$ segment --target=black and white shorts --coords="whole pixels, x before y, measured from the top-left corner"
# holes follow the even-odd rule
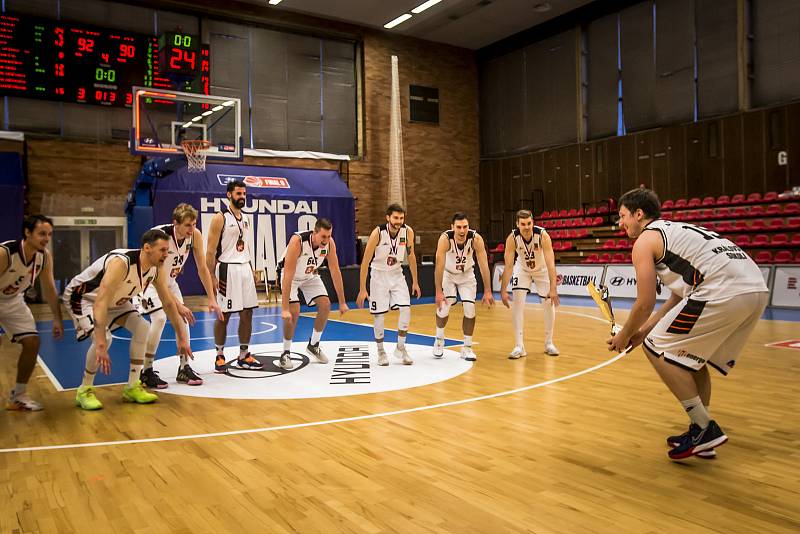
[[[34,318],[30,309],[24,301],[23,293],[19,293],[11,298],[4,298],[0,299],[0,325],[10,338],[12,342],[17,342],[24,337],[37,336],[38,334]]]
[[[253,271],[249,263],[217,263],[216,272],[219,288],[217,295],[217,301],[220,308],[223,313],[239,312],[245,309],[250,309],[258,307],[257,295]]]
[[[290,303],[300,303],[298,291],[301,291],[308,306],[314,306],[316,299],[322,296],[328,297],[327,290],[319,274],[312,277],[299,280],[295,278],[292,281],[290,292]]]

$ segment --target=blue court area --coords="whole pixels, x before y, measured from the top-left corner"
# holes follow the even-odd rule
[[[59,342],[53,339],[51,333],[52,323],[48,321],[37,323],[41,341],[40,356],[50,375],[62,389],[77,388],[80,384],[85,363],[85,356],[91,342],[87,339],[79,344],[76,340],[72,321],[64,320],[65,335]],[[112,368],[111,375],[96,374],[95,385],[103,385],[127,382],[129,366],[129,331],[122,329],[114,331],[114,339],[110,349]],[[282,321],[279,308],[259,308],[254,311],[253,318],[251,345],[267,343],[280,343],[282,339]],[[338,312],[333,311],[323,334],[323,340],[351,341],[373,341],[373,330],[371,326],[338,321]],[[192,352],[214,348],[213,333],[214,315],[206,312],[197,312],[197,323],[190,330]],[[176,355],[175,334],[171,324],[167,322],[156,356],[156,360]],[[226,343],[226,357],[231,358],[238,350],[238,315],[234,315],[229,322]],[[297,343],[309,339],[313,328],[314,317],[300,316],[294,339]],[[407,342],[411,344],[432,345],[434,340],[433,336],[408,333]],[[386,328],[385,339],[389,344],[397,341],[397,331]],[[460,340],[446,339],[446,346],[461,344]],[[302,311],[314,311],[310,308]]]

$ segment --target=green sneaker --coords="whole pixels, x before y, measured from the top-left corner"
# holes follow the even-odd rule
[[[126,386],[123,390],[123,401],[128,402],[132,402],[140,404],[147,404],[155,402],[158,398],[157,395],[149,392],[143,388],[141,381],[137,381],[135,386]]]
[[[90,386],[82,386],[78,388],[75,400],[75,405],[80,407],[85,410],[98,410],[103,407],[102,403],[95,397],[94,387]]]

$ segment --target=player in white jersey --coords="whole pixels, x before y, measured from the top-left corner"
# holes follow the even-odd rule
[[[324,284],[318,272],[323,263],[327,263],[338,299],[340,316],[348,311],[344,291],[341,272],[339,267],[335,241],[332,237],[332,224],[328,219],[320,218],[315,223],[314,231],[309,231],[296,233],[291,237],[278,268],[281,273],[283,333],[283,350],[278,364],[285,369],[292,369],[293,365],[290,354],[291,346],[300,311],[300,304],[298,290],[302,292],[307,304],[317,306],[317,312],[310,340],[305,351],[325,365],[329,360],[319,346],[319,342],[330,312],[330,300]]]
[[[463,309],[462,329],[464,334],[464,345],[461,351],[461,357],[468,361],[476,361],[476,356],[472,349],[472,337],[475,325],[475,300],[477,292],[477,283],[475,275],[473,253],[477,258],[482,278],[484,291],[482,302],[490,307],[494,304],[485,245],[483,239],[476,231],[469,228],[469,224],[466,214],[456,212],[451,219],[451,230],[442,233],[437,244],[435,272],[436,296],[436,337],[433,349],[434,358],[443,357],[444,339],[444,330],[448,320],[450,308],[460,296]]]
[[[552,357],[560,354],[553,342],[553,336],[555,320],[555,310],[560,303],[557,291],[557,275],[551,238],[545,229],[534,225],[532,214],[529,210],[519,210],[516,214],[517,228],[507,236],[505,247],[505,268],[502,275],[500,294],[504,306],[509,307],[507,288],[511,280],[513,294],[512,317],[515,334],[515,346],[509,356],[510,359],[517,359],[527,355],[523,342],[523,316],[526,297],[530,290],[531,282],[535,283],[537,293],[541,299],[544,313],[544,331],[545,337],[544,352]]]
[[[53,276],[53,262],[51,254],[47,250],[47,246],[52,236],[53,225],[50,219],[42,215],[26,216],[23,222],[23,238],[18,241],[9,241],[0,243],[0,325],[13,342],[21,344],[22,349],[17,365],[16,383],[6,404],[7,410],[37,411],[42,409],[42,405],[31,398],[27,393],[26,388],[36,363],[39,347],[39,336],[33,316],[24,299],[24,294],[39,276],[43,295],[53,314],[53,322],[52,331],[54,338],[59,339],[63,334],[61,310]]]
[[[384,314],[391,309],[399,309],[398,328],[398,341],[393,355],[401,359],[403,364],[410,365],[414,363],[406,350],[405,341],[410,320],[410,297],[408,287],[402,268],[402,262],[407,256],[412,280],[412,293],[419,298],[422,294],[418,283],[416,259],[414,251],[414,233],[411,227],[405,225],[405,209],[398,204],[391,204],[386,211],[386,223],[374,229],[370,234],[363,256],[360,273],[360,290],[356,300],[357,306],[361,308],[368,296],[374,323],[374,334],[378,349],[378,365],[387,366],[389,361],[383,345],[384,335]],[[367,276],[371,272],[369,295],[366,286]]]
[[[212,279],[205,260],[204,244],[201,232],[196,228],[197,210],[189,204],[181,203],[173,210],[172,223],[153,227],[166,233],[169,238],[168,259],[164,262],[162,275],[182,314],[191,313],[184,305],[183,297],[177,279],[183,269],[190,253],[193,253],[199,277],[207,294],[209,311],[214,312],[221,321],[223,317],[217,303]],[[160,378],[158,374],[153,368],[153,362],[167,318],[155,287],[152,283],[144,292],[140,300],[141,311],[143,315],[149,318],[151,324],[148,336],[145,357],[145,362],[141,377],[142,383],[147,387],[161,389],[168,387],[168,383]],[[177,382],[195,386],[203,384],[203,379],[195,373],[189,364],[185,355],[180,355],[179,367],[176,376]],[[188,323],[183,322],[184,335],[189,340]]]
[[[668,437],[670,459],[680,459],[708,452],[727,441],[727,437],[708,413],[711,391],[709,365],[725,375],[734,367],[737,357],[767,305],[768,291],[758,267],[742,249],[718,234],[688,223],[664,221],[660,219],[660,201],[653,191],[642,188],[630,191],[619,199],[620,225],[635,242],[632,257],[637,279],[637,297],[624,328],[608,341],[610,350],[624,350],[629,344],[634,347],[643,344],[645,353],[662,380],[681,403],[691,420],[687,433]],[[653,314],[657,278],[672,291],[670,298]]]
[[[241,211],[246,202],[246,185],[240,181],[228,182],[226,195],[229,204],[213,216],[208,233],[208,248],[206,255],[208,270],[212,273],[219,306],[223,314],[223,320],[217,319],[214,325],[214,334],[216,350],[215,371],[219,373],[226,373],[227,367],[224,351],[228,323],[232,314],[239,313],[238,337],[240,346],[236,365],[243,369],[263,369],[263,364],[250,353],[248,349],[252,330],[252,321],[253,309],[258,307],[256,288],[257,274],[255,268],[255,257],[252,240],[252,222],[249,216]]]
[[[109,350],[112,340],[111,332],[123,326],[131,333],[130,350],[130,368],[127,387],[123,388],[123,401],[144,404],[155,402],[158,397],[144,389],[139,379],[144,360],[147,337],[150,325],[140,314],[131,301],[133,297],[140,296],[150,284],[154,284],[163,307],[175,330],[178,353],[192,356],[188,340],[182,325],[184,319],[194,324],[194,316],[184,308],[184,316],[180,312],[178,306],[167,286],[167,281],[159,272],[168,255],[169,237],[161,230],[149,230],[142,235],[142,249],[115,249],[100,257],[85,270],[70,281],[62,297],[72,317],[78,342],[91,337],[92,343],[86,355],[86,364],[82,383],[77,392],[75,404],[86,410],[96,410],[102,408],[102,403],[95,397],[93,384],[98,367],[106,375],[111,369]]]

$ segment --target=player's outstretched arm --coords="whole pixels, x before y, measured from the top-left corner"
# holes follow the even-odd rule
[[[379,229],[376,227],[371,233],[364,251],[360,271],[359,292],[356,300],[356,304],[359,308],[363,307],[364,303],[368,296],[366,285],[370,265],[380,238]]]
[[[442,233],[438,239],[435,260],[435,302],[438,309],[443,305],[445,298],[443,291],[443,281],[446,259],[446,254],[449,248],[450,241],[445,233]]]
[[[330,271],[333,284],[336,292],[339,305],[339,310],[340,316],[349,311],[346,301],[343,284],[342,276],[339,264],[335,243],[332,237],[330,241],[329,252],[326,261]]]
[[[484,290],[484,294],[482,298],[482,303],[490,307],[494,306],[494,301],[491,284],[491,278],[488,263],[488,257],[484,240],[480,235],[476,233],[473,241],[475,253],[482,279]]]
[[[63,334],[63,326],[61,305],[55,285],[53,270],[53,261],[52,256],[49,252],[45,252],[45,259],[40,280],[43,296],[53,314],[53,323],[52,330],[54,339],[60,339]]]
[[[106,335],[109,326],[108,321],[108,309],[111,303],[110,301],[117,287],[123,282],[127,273],[127,263],[120,257],[113,257],[106,260],[105,273],[98,288],[98,293],[93,308],[93,318],[94,324],[93,339],[97,362],[101,371],[105,374],[110,374],[111,364],[108,352],[108,346]]]
[[[216,293],[213,278],[207,264],[202,233],[195,227],[192,241],[193,253],[198,272],[198,276],[205,290],[208,300],[209,311],[215,313],[219,321],[224,319],[216,300]]]
[[[417,262],[415,254],[415,235],[411,227],[407,227],[407,237],[408,241],[407,245],[408,262],[412,280],[412,288],[411,292],[419,298],[421,297],[421,290],[418,281]]]
[[[501,285],[500,289],[501,301],[507,308],[510,307],[510,303],[507,291],[507,287],[510,281],[512,276],[516,250],[514,237],[513,233],[510,233],[507,238],[505,243],[504,260],[504,269],[501,278]]]
[[[550,288],[548,297],[555,306],[559,306],[560,301],[557,290],[557,273],[555,263],[555,258],[550,235],[544,230],[541,235],[541,240],[543,248],[543,252],[550,282]]]
[[[166,278],[159,274],[153,282],[165,313],[170,321],[176,334],[176,343],[178,354],[185,355],[193,359],[193,355],[190,346],[189,341],[185,335],[185,331],[182,324],[185,319],[191,326],[195,324],[194,315],[186,308],[188,316],[180,313],[178,305],[167,285]]]
[[[284,265],[282,271],[281,291],[282,295],[282,310],[281,314],[284,321],[291,322],[292,318],[290,307],[290,292],[296,269],[297,264],[297,260],[302,252],[301,238],[296,235],[292,235],[286,249],[284,260]]]
[[[206,265],[212,279],[214,291],[218,291],[218,282],[215,277],[216,259],[216,251],[219,244],[224,223],[224,216],[220,213],[216,213],[211,220],[208,231],[208,249],[206,252]]]

